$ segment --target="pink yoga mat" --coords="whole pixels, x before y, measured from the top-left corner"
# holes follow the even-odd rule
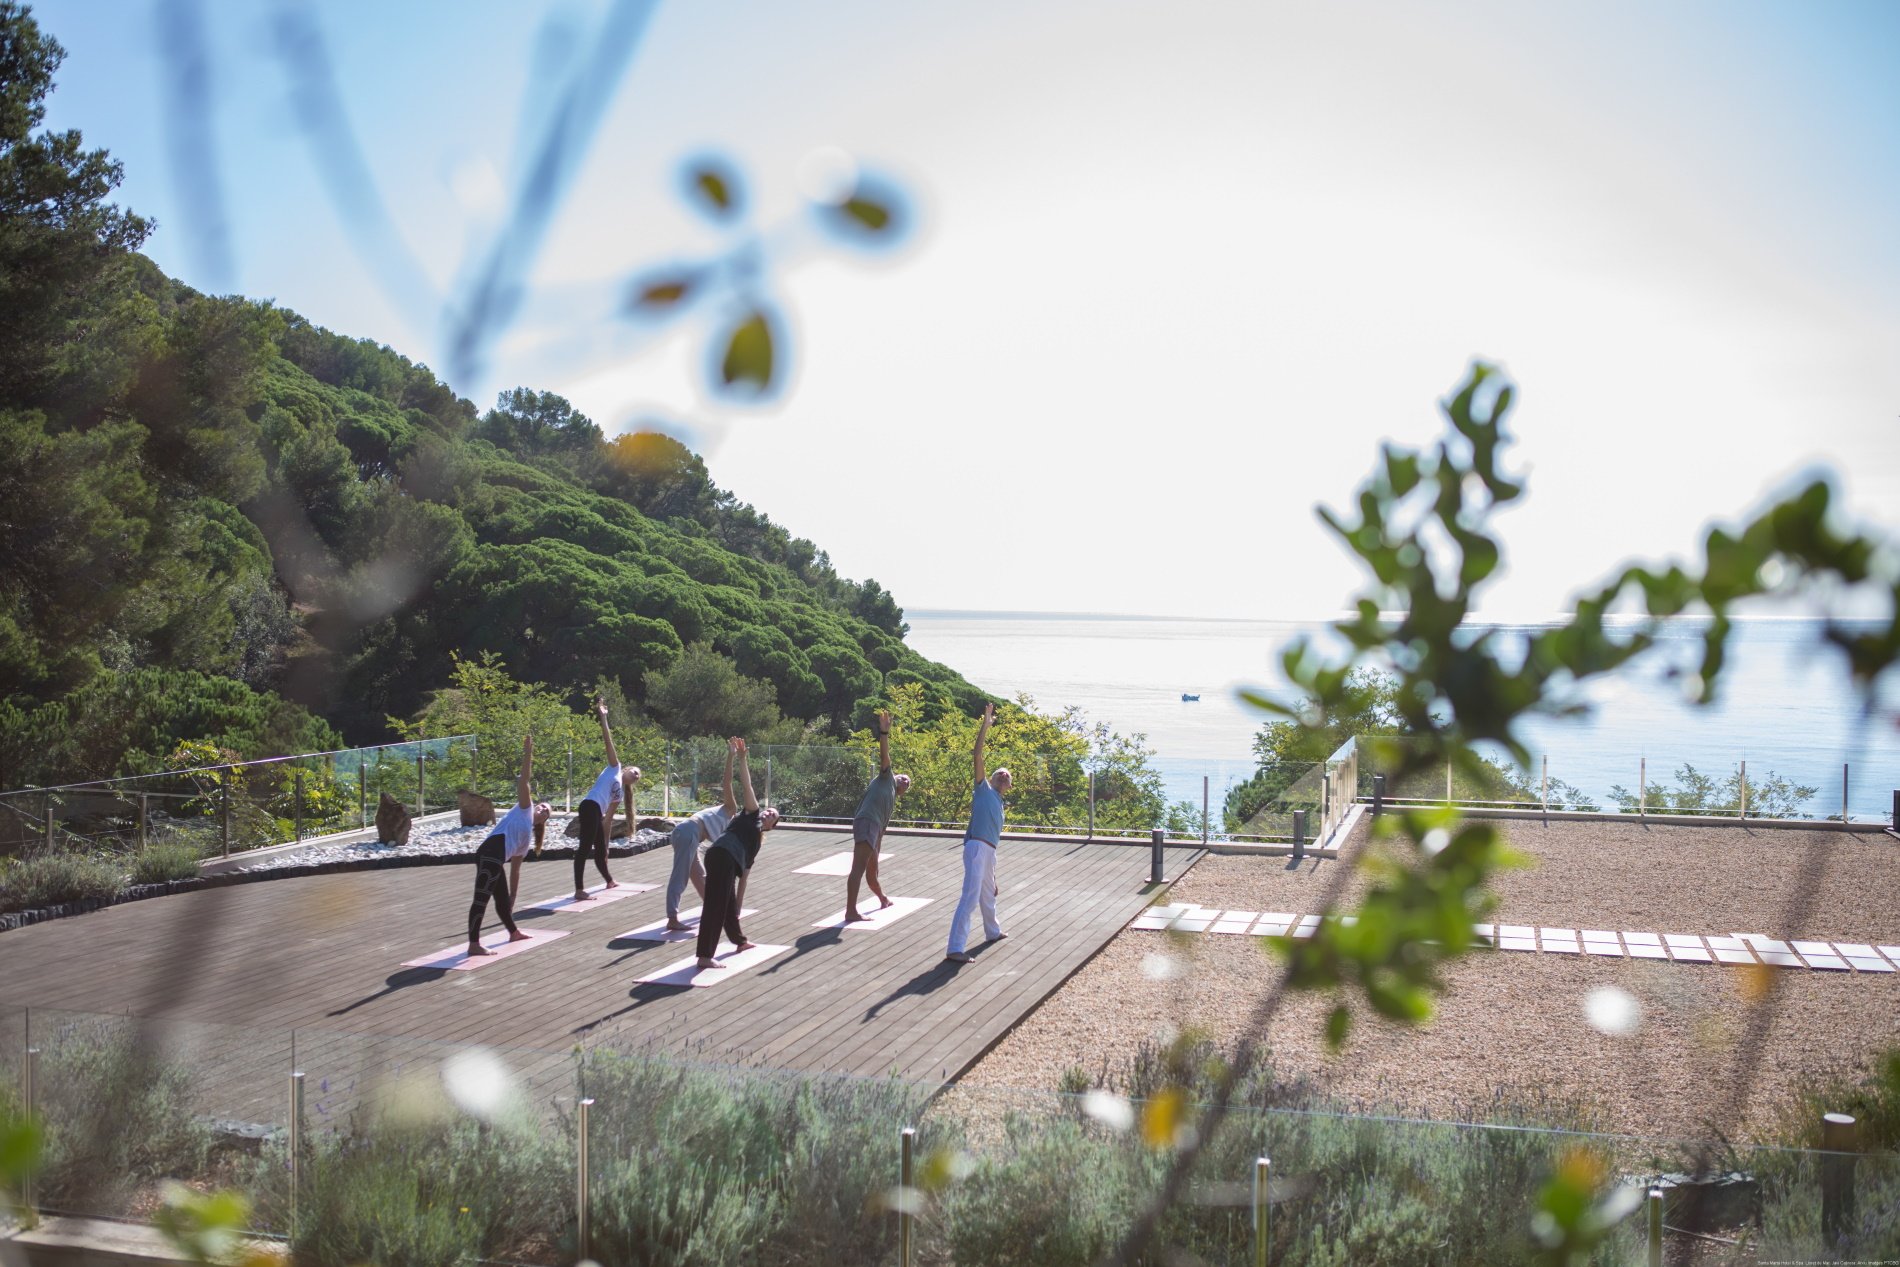
[[[588,901],[578,903],[571,892],[521,908],[522,911],[541,910],[548,911],[589,910],[633,896],[652,891],[661,886],[654,884],[636,884],[623,881],[616,888],[610,889],[600,887],[588,889]]]
[[[846,924],[845,911],[841,909],[833,917],[812,924],[816,928],[842,928],[859,931],[872,931],[883,928],[930,903],[934,899],[911,897],[893,897],[891,907],[877,909],[875,897],[866,894],[860,905],[860,913],[866,916],[865,920]]]
[[[473,958],[468,957],[466,941],[440,951],[429,956],[404,962],[401,966],[461,970],[475,970],[523,953],[538,946],[569,935],[568,930],[536,930],[526,930],[527,940],[509,942],[506,930],[497,930],[482,937],[482,945],[494,951],[492,955]]]
[[[662,919],[621,934],[615,940],[626,939],[672,942],[692,940],[697,937],[697,930],[702,908],[693,908],[680,911],[680,921],[690,926],[689,931],[679,932],[666,931],[666,920]],[[742,920],[757,914],[756,909],[746,908],[739,913]]]
[[[636,979],[643,983],[704,988],[713,986],[790,949],[782,945],[755,944],[750,950],[715,956],[726,967],[710,969],[698,969],[695,958],[687,958],[665,969]]]

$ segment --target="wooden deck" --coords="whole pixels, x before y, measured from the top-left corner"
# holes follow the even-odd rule
[[[200,1075],[206,1111],[257,1123],[282,1120],[284,1078],[295,1062],[326,1114],[472,1043],[494,1048],[535,1089],[558,1096],[572,1076],[574,1046],[650,1047],[708,1062],[863,1075],[894,1074],[930,1084],[952,1081],[1148,904],[1148,849],[1123,845],[1004,841],[998,869],[1004,941],[974,948],[976,962],[958,966],[942,959],[962,873],[960,841],[895,835],[886,840],[881,875],[887,893],[933,900],[887,928],[872,931],[813,928],[844,907],[844,878],[793,871],[851,846],[844,834],[784,830],[769,838],[748,886],[748,937],[791,949],[708,989],[635,984],[634,978],[692,955],[692,944],[627,941],[617,935],[664,916],[663,890],[572,912],[526,914],[523,928],[567,930],[569,936],[469,972],[399,966],[464,939],[473,867],[389,870],[272,881],[148,900],[0,934],[0,1027],[13,1034],[29,1019],[39,1042],[70,1013],[135,1015],[165,1048],[189,1056]],[[570,892],[571,862],[547,860],[524,867],[521,906]],[[613,862],[616,880],[665,884],[670,850]],[[1200,854],[1170,850],[1170,878]]]

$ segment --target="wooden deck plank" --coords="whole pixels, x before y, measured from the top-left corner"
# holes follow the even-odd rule
[[[205,1070],[207,1104],[281,1121],[292,1052],[333,1118],[389,1094],[399,1069],[434,1066],[465,1044],[488,1044],[536,1087],[555,1090],[570,1082],[573,1046],[647,1047],[714,1062],[873,1075],[895,1072],[931,1083],[956,1076],[1076,970],[1146,905],[1147,850],[1121,845],[1006,840],[999,860],[1000,912],[1009,937],[960,967],[943,962],[944,945],[961,881],[961,843],[938,837],[890,836],[881,873],[888,893],[933,900],[888,928],[873,931],[812,928],[844,905],[844,878],[795,874],[796,869],[849,846],[845,834],[786,832],[770,838],[748,888],[750,938],[792,950],[709,990],[640,986],[634,977],[692,953],[692,943],[627,943],[616,935],[665,914],[658,888],[603,907],[540,914],[523,926],[568,931],[565,938],[470,972],[404,969],[401,962],[461,940],[473,871],[433,867],[282,880],[148,900],[0,934],[0,1006],[31,1006],[36,1033],[60,1019],[53,1009],[163,1017],[159,1042],[188,1043]],[[569,891],[571,863],[551,860],[524,868],[522,906]],[[656,851],[612,863],[618,881],[664,885],[671,853]],[[1171,874],[1199,851],[1170,852]]]

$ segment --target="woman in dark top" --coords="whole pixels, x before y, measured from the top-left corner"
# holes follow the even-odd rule
[[[740,738],[729,739],[729,749],[736,755],[743,802],[740,812],[733,816],[725,832],[708,848],[705,864],[706,890],[697,941],[697,968],[705,969],[726,967],[714,957],[722,930],[741,952],[754,945],[745,939],[740,923],[740,892],[743,880],[757,858],[764,833],[775,827],[779,817],[776,809],[759,807],[750,776],[745,741]],[[733,802],[733,789],[729,782],[726,791],[727,804]]]

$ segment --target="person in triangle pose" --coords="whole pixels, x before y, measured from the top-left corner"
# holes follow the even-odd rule
[[[881,842],[894,812],[896,798],[909,788],[909,775],[893,773],[890,752],[891,714],[880,710],[875,719],[879,749],[879,771],[869,785],[853,822],[854,855],[847,883],[846,922],[861,922],[867,918],[859,912],[858,901],[861,882],[867,885],[883,909],[892,904],[879,885],[878,866]]]
[[[986,776],[985,745],[994,717],[994,705],[986,705],[973,748],[974,789],[970,818],[963,847],[963,885],[949,935],[946,960],[962,963],[973,961],[966,948],[971,917],[980,907],[987,941],[995,942],[1005,937],[996,914],[997,884],[995,877],[996,855],[1004,818],[1004,798],[1014,779],[1009,769],[1000,768]]]
[[[532,844],[538,846],[552,807],[548,803],[533,803],[531,788],[533,748],[531,735],[525,737],[518,779],[516,804],[495,823],[493,833],[477,848],[474,896],[469,913],[469,957],[489,956],[495,953],[480,944],[480,933],[491,898],[512,942],[529,939],[513,922],[511,888],[505,874],[511,865],[518,876],[520,863]]]
[[[597,697],[596,706],[608,762],[579,806],[579,843],[574,860],[575,901],[586,901],[585,870],[588,859],[592,858],[608,889],[618,888],[607,867],[612,818],[616,806],[626,805],[629,835],[633,828],[633,788],[642,775],[638,767],[620,763],[608,720],[608,708],[603,699]]]
[[[737,761],[743,808],[732,816],[729,826],[707,850],[705,900],[697,937],[697,968],[705,969],[726,967],[714,958],[722,930],[740,952],[754,947],[745,937],[740,922],[745,879],[757,858],[765,834],[775,827],[779,817],[777,809],[760,807],[750,778],[745,739],[730,738],[729,749]],[[729,775],[726,802],[734,801]]]

